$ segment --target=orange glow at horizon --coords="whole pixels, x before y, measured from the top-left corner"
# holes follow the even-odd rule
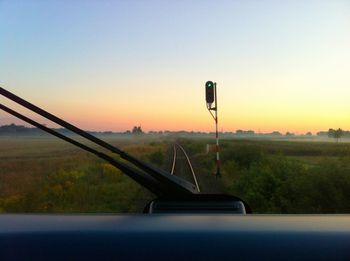
[[[282,2],[270,1],[254,5],[241,1],[224,1],[218,5],[207,2],[188,1],[158,2],[151,3],[118,1],[102,4],[98,1],[59,1],[49,4],[31,0],[29,4],[6,1],[0,7],[0,41],[1,59],[0,64],[1,86],[56,115],[86,130],[123,132],[139,125],[146,131],[215,131],[215,124],[205,105],[205,82],[210,80],[218,83],[219,131],[231,132],[239,129],[265,133],[274,131],[298,133],[315,132],[336,128],[350,130],[350,33],[350,4],[346,1],[297,2],[293,1]],[[0,125],[20,122],[0,110]],[[0,96],[0,102],[6,104],[5,100]]]
[[[152,87],[150,92],[145,88],[137,93],[131,89],[127,92],[118,92],[111,87],[106,87],[102,92],[87,92],[80,94],[80,98],[54,96],[49,100],[40,98],[34,93],[26,92],[22,94],[20,90],[14,92],[62,118],[84,129],[98,131],[127,131],[140,124],[145,131],[162,131],[166,130],[175,131],[198,131],[211,132],[215,130],[214,122],[205,105],[204,94],[204,82],[184,82],[179,83],[186,87],[177,91],[177,84],[170,85],[165,89]],[[300,134],[310,131],[314,133],[334,128],[350,129],[350,120],[348,116],[350,104],[345,101],[350,95],[350,91],[344,88],[342,95],[334,94],[326,94],[327,85],[317,90],[310,88],[309,93],[299,94],[304,87],[294,88],[286,88],[276,89],[271,93],[262,92],[253,85],[243,85],[238,88],[237,83],[223,82],[218,82],[219,124],[219,131],[233,132],[239,129],[265,133],[276,131]],[[1,112],[0,117],[0,124],[15,122],[19,122]],[[245,93],[243,89],[250,90]],[[160,87],[165,83],[159,83]]]

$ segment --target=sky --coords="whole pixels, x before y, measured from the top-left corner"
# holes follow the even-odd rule
[[[189,1],[131,1],[32,1],[0,0],[0,86],[20,96],[84,129],[124,131],[140,124],[144,130],[180,130],[211,131],[215,130],[214,122],[206,108],[204,90],[205,81],[211,80],[217,83],[218,97],[219,129],[225,131],[246,130],[250,129],[260,132],[278,131],[300,133],[338,128],[350,129],[350,1],[300,1],[209,1],[205,0]],[[20,122],[4,112],[0,112],[0,125]],[[1,96],[0,103],[20,109]],[[33,116],[38,121],[48,123],[43,119]]]

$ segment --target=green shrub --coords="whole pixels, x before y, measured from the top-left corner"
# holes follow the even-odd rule
[[[163,164],[164,160],[164,155],[162,151],[160,150],[156,150],[158,151],[155,151],[147,155],[147,159],[153,164],[158,165],[156,166],[161,166]]]

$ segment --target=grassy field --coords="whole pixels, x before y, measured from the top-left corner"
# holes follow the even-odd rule
[[[178,139],[191,157],[202,191],[208,193],[228,193],[241,197],[248,202],[256,213],[350,213],[350,143],[344,143],[291,140],[227,139],[221,141],[221,178],[216,180],[213,175],[215,168],[215,156],[213,152],[206,154],[206,144],[214,140],[198,139]],[[20,137],[16,138],[0,137],[0,212],[141,212],[145,204],[154,196],[109,164],[77,148],[53,138],[45,137]],[[171,156],[171,141],[161,140],[126,139],[109,137],[107,141],[122,148],[131,154],[168,170]]]
[[[140,212],[145,204],[153,197],[150,193],[112,166],[90,154],[54,138],[45,137],[33,138],[11,138],[1,137],[0,142],[0,212]],[[110,137],[109,142],[122,148],[135,156],[158,165],[162,165],[165,146],[161,143],[139,140],[115,139]]]

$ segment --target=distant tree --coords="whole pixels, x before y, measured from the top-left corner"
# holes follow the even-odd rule
[[[243,134],[243,130],[236,130],[236,134],[238,135],[242,135]]]
[[[317,136],[322,137],[328,136],[328,131],[319,131],[321,132],[317,132]]]
[[[334,137],[337,141],[338,142],[340,138],[344,135],[344,131],[342,129],[338,128],[335,132],[335,137]]]
[[[248,135],[253,136],[255,135],[255,132],[253,130],[250,130],[246,131],[247,136]]]
[[[328,130],[328,137],[330,138],[334,138],[334,136],[335,130],[331,128]]]
[[[335,130],[331,128],[330,128],[328,132],[328,137],[330,138],[334,138],[338,143],[339,141],[339,140],[343,135],[344,137],[344,132],[343,130],[339,128],[336,130]]]
[[[28,128],[22,125],[16,125],[12,123],[13,124],[0,126],[0,134],[14,135],[29,134],[29,135],[34,133],[39,129],[33,128]]]
[[[144,133],[141,128],[141,126],[134,126],[132,130],[132,134],[136,135],[140,135]]]
[[[244,130],[239,130],[241,129],[237,130],[236,131],[236,135],[241,136],[254,136],[255,134],[256,133],[252,130],[246,130],[248,131]]]
[[[274,131],[270,134],[273,136],[282,136],[282,134],[278,131]]]
[[[312,136],[312,133],[310,131],[305,134],[307,136]]]
[[[286,136],[290,136],[288,137],[293,136],[296,134],[288,132],[284,135]]]

